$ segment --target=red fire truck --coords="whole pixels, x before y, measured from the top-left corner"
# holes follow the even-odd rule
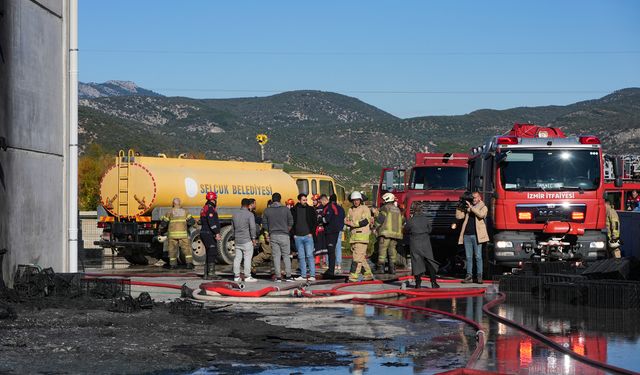
[[[415,153],[415,163],[410,170],[408,180],[406,170],[399,168],[384,168],[381,174],[376,201],[379,208],[381,204],[381,196],[386,192],[393,192],[397,199],[399,207],[403,209],[407,218],[415,212],[418,208],[426,210],[427,214],[432,220],[432,231],[431,238],[434,250],[434,257],[445,264],[455,256],[457,247],[457,235],[450,225],[455,222],[455,211],[460,197],[466,189],[467,183],[467,169],[468,155],[459,153]]]
[[[512,130],[505,135],[493,137],[482,146],[474,148],[469,163],[469,182],[471,190],[480,192],[489,209],[488,225],[492,233],[493,255],[497,265],[514,267],[524,261],[539,260],[584,260],[588,261],[604,258],[606,254],[606,236],[602,231],[605,227],[603,155],[600,140],[593,136],[568,137],[558,128],[542,127],[531,124],[515,124]]]

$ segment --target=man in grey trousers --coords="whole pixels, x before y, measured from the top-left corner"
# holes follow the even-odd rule
[[[241,202],[241,209],[233,214],[232,218],[235,242],[235,255],[233,267],[234,275],[234,281],[238,282],[241,281],[240,274],[240,265],[244,259],[244,282],[254,282],[258,281],[251,276],[251,265],[254,248],[256,244],[256,225],[254,216],[250,209],[250,200],[245,198]]]
[[[290,210],[285,206],[281,204],[281,194],[275,192],[272,196],[272,204],[264,210],[262,223],[266,239],[271,244],[273,260],[275,269],[276,282],[281,282],[281,259],[284,261],[286,278],[285,281],[294,281],[291,274],[290,241],[290,231],[293,225],[293,217]]]

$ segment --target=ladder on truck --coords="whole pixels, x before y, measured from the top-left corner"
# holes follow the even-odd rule
[[[619,176],[624,180],[636,180],[640,179],[640,155],[621,155],[619,156],[622,160],[622,176]],[[604,170],[605,180],[613,180],[615,177],[613,171],[613,159],[617,156],[611,156],[607,155],[606,159],[605,157]]]
[[[130,168],[131,164],[134,160],[134,150],[129,150],[126,156],[124,150],[120,150],[118,156],[117,162],[118,180],[118,203],[116,211],[118,216],[118,219],[124,216],[130,217],[129,202],[129,188]]]

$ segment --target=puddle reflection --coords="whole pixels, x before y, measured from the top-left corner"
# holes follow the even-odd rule
[[[597,309],[566,305],[548,305],[527,295],[511,295],[505,304],[498,307],[500,315],[534,329],[575,352],[596,360],[634,371],[640,371],[640,359],[636,358],[640,350],[640,324],[637,318],[639,312],[630,310]],[[513,329],[489,320],[482,312],[482,306],[486,301],[486,297],[470,297],[454,300],[437,300],[419,302],[419,305],[453,312],[481,322],[484,328],[488,331],[487,344],[477,368],[511,374],[603,374],[607,373],[574,360],[565,354],[559,353]]]
[[[389,342],[307,347],[308,350],[330,350],[351,363],[347,366],[331,367],[269,367],[258,373],[269,374],[281,374],[302,373],[327,374],[433,374],[464,366],[475,347],[473,331],[469,326],[453,319],[435,315],[427,322],[423,313],[402,309],[357,305],[343,313],[361,317],[399,321],[404,320],[414,328],[432,330],[430,335],[412,337],[413,341],[402,336]],[[640,371],[640,325],[637,319],[637,311],[589,309],[566,305],[549,306],[527,296],[514,295],[498,308],[501,315],[541,332],[567,348],[593,359],[634,371]],[[414,305],[452,312],[480,322],[488,334],[484,352],[476,365],[475,369],[510,374],[563,374],[572,375],[605,373],[555,351],[515,330],[490,320],[482,313],[482,306],[488,301],[488,297],[464,297],[450,300],[415,301]],[[416,345],[416,340],[421,340],[427,345]]]

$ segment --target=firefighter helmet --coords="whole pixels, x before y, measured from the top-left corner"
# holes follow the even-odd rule
[[[208,201],[212,201],[217,200],[217,195],[216,193],[211,191],[206,194],[206,198]]]
[[[395,201],[395,195],[391,193],[386,193],[382,196],[382,200],[386,203],[391,203]]]
[[[618,240],[613,240],[609,241],[609,248],[612,249],[618,249],[620,246],[620,241]]]
[[[352,192],[349,199],[351,200],[349,201],[359,200],[363,200],[362,194],[360,192],[356,191]]]

